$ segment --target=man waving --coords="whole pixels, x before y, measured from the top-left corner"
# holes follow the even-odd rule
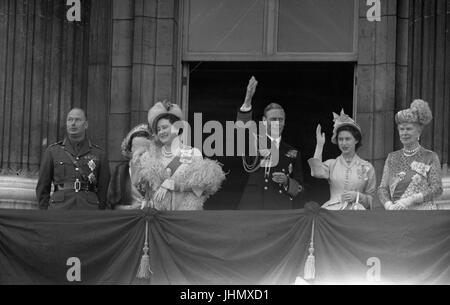
[[[247,156],[243,157],[243,166],[245,171],[249,173],[249,177],[239,204],[237,209],[244,210],[285,210],[294,208],[293,201],[299,194],[303,192],[303,178],[300,152],[282,140],[282,135],[285,125],[286,114],[282,106],[276,103],[271,103],[265,108],[262,120],[264,129],[260,131],[258,135],[249,134],[254,139],[250,141],[251,145],[256,145],[255,149],[257,152],[255,157]],[[258,82],[253,76],[249,82],[244,103],[238,112],[237,121],[242,121],[244,124],[252,120],[252,100],[257,88]]]

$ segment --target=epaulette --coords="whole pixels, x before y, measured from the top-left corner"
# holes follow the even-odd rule
[[[48,148],[53,147],[58,145],[62,145],[64,141],[60,141],[55,143],[54,143],[48,146],[50,147]]]
[[[93,143],[91,143],[91,146],[103,151],[104,151],[104,149],[98,145],[97,145]]]

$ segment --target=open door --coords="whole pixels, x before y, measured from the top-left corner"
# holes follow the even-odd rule
[[[194,113],[202,113],[203,123],[212,120],[220,121],[225,127],[226,121],[235,121],[237,109],[241,106],[246,92],[246,87],[251,76],[255,76],[259,83],[253,102],[255,120],[261,120],[264,108],[271,102],[277,102],[285,108],[287,116],[283,140],[300,150],[303,160],[304,175],[308,188],[307,199],[322,203],[329,199],[329,187],[327,181],[311,178],[307,160],[313,156],[316,142],[315,133],[317,124],[321,124],[328,140],[324,150],[324,159],[334,158],[340,154],[338,148],[330,142],[333,127],[332,112],[338,112],[343,108],[348,114],[353,114],[354,70],[354,63],[310,63],[288,62],[194,62],[185,65],[185,97],[183,105],[187,106],[189,122],[194,127]],[[224,168],[228,173],[227,180],[222,189],[205,204],[205,209],[234,209],[238,203],[247,178],[240,156],[211,156],[224,164]],[[209,134],[203,134],[203,141],[207,138]],[[226,144],[224,140],[224,152]]]

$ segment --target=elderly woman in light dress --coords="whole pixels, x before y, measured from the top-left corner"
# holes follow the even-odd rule
[[[442,186],[441,167],[439,159],[436,153],[430,150],[426,149],[420,145],[420,137],[425,126],[431,122],[432,118],[432,114],[428,104],[422,100],[415,100],[408,109],[398,112],[395,118],[397,125],[400,138],[403,145],[402,149],[389,154],[386,161],[380,187],[379,186],[378,195],[381,202],[387,210],[436,210],[437,206],[434,200],[441,195],[443,191]]]

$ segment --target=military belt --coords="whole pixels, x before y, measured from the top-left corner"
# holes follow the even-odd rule
[[[82,182],[78,180],[77,180],[73,182],[68,182],[59,184],[55,184],[57,190],[60,191],[68,190],[72,190],[76,192],[82,192],[80,191],[87,192],[95,192],[97,191],[96,187],[91,185],[87,183]]]

